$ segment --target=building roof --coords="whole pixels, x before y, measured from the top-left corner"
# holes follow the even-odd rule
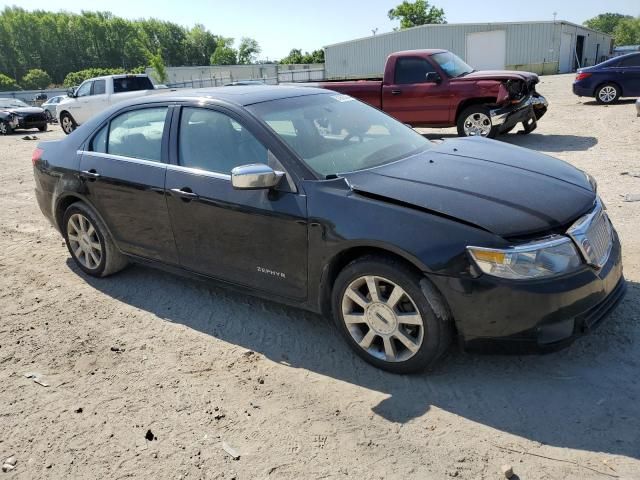
[[[404,29],[387,32],[370,36],[353,39],[324,46],[324,48],[328,48],[336,46],[364,40],[369,40],[373,38],[399,34],[412,30],[426,28],[441,28],[467,26],[484,26],[482,25],[493,26],[522,25],[543,24],[551,24],[568,25],[611,37],[611,35],[580,25],[564,20],[532,21],[496,22],[458,23],[432,24],[421,25]]]

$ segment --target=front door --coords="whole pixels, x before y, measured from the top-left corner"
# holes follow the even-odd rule
[[[623,59],[619,65],[619,69],[623,92],[623,95],[629,97],[635,97],[640,96],[640,54],[627,57]]]
[[[281,190],[236,190],[232,189],[230,173],[233,167],[254,163],[273,164],[274,160],[267,148],[235,117],[226,112],[205,108],[183,107],[175,130],[177,137],[176,159],[167,171],[166,187],[169,210],[181,265],[190,270],[226,281],[291,298],[302,299],[306,297],[307,271],[307,240],[306,197],[291,188]]]
[[[167,105],[126,111],[107,122],[89,142],[81,156],[80,169],[85,183],[87,197],[103,218],[120,249],[127,253],[154,260],[158,260],[178,265],[177,256],[164,193],[164,186],[167,167],[163,160],[167,155],[162,143],[167,144],[165,124],[168,110]]]
[[[434,75],[439,75],[436,69],[427,59],[419,57],[399,57],[396,62],[394,84],[383,84],[382,91],[382,97],[383,107],[385,111],[400,121],[411,125],[430,124],[435,125],[448,123],[451,104],[448,82],[444,78],[435,79]]]

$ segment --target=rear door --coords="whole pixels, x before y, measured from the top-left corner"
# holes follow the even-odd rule
[[[283,170],[282,166],[263,142],[238,116],[227,110],[184,106],[174,122],[172,146],[172,164],[167,171],[166,184],[168,205],[181,265],[187,269],[232,283],[291,298],[302,299],[306,297],[307,272],[307,238],[306,197],[297,191],[289,176],[281,190],[234,190],[231,183],[230,171],[237,166],[254,163],[266,163],[278,170]]]
[[[82,154],[80,168],[85,183],[87,197],[102,216],[120,249],[127,253],[148,259],[159,260],[173,264],[178,263],[164,192],[165,177],[167,172],[166,161],[168,154],[168,117],[169,107],[165,105],[145,105],[129,109],[113,117],[92,137]]]
[[[640,54],[636,55],[632,55],[622,60],[619,66],[620,75],[622,83],[623,96],[632,97],[640,96]]]
[[[451,107],[451,102],[447,79],[442,77],[437,81],[427,76],[440,75],[434,65],[423,57],[397,57],[394,72],[394,84],[383,84],[382,91],[382,102],[384,111],[393,116],[400,121],[414,125],[427,124],[447,124],[449,120],[449,111]]]

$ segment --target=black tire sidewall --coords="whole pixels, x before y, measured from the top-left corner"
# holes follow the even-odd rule
[[[12,129],[9,124],[9,123],[3,120],[4,121],[0,121],[0,124],[5,125],[6,129],[6,133],[0,133],[0,135],[7,135],[11,134],[13,130]]]
[[[107,258],[108,252],[105,238],[105,234],[102,230],[101,223],[97,219],[93,212],[86,206],[82,203],[77,202],[67,208],[63,217],[62,232],[68,250],[77,266],[83,271],[89,275],[97,277],[103,276],[107,262]],[[102,251],[101,260],[99,266],[95,269],[90,269],[84,266],[76,257],[71,247],[68,237],[67,229],[69,218],[76,213],[82,215],[88,219],[94,228],[98,237]]]
[[[619,87],[615,84],[611,83],[607,83],[602,85],[597,88],[595,97],[597,102],[604,105],[609,105],[617,103],[620,98],[621,92]],[[615,89],[616,93],[616,95],[614,99],[610,102],[605,102],[600,99],[600,94],[601,90],[606,87],[611,87]]]
[[[482,113],[486,115],[490,118],[490,112],[488,107],[484,105],[473,105],[464,109],[459,116],[456,123],[458,135],[462,137],[466,137],[467,136],[464,131],[464,121],[471,115],[475,113]],[[498,127],[492,125],[491,129],[489,133],[486,137],[479,137],[484,138],[489,138],[491,139],[496,137],[498,133]]]
[[[60,118],[60,125],[64,133],[68,135],[74,131],[77,127],[77,125],[75,121],[71,115],[67,113],[64,113]],[[71,131],[67,132],[64,127],[64,121],[65,117],[69,119],[71,123]]]
[[[332,295],[332,310],[334,323],[342,335],[356,353],[367,362],[381,369],[395,373],[407,374],[420,372],[431,366],[442,354],[450,344],[450,337],[444,330],[451,327],[436,316],[430,304],[420,286],[420,281],[425,278],[409,269],[401,262],[381,257],[364,257],[348,264],[338,276],[334,284]],[[409,359],[403,362],[387,362],[371,356],[358,345],[351,335],[342,317],[342,299],[345,291],[349,284],[357,278],[366,275],[380,276],[392,281],[402,287],[409,295],[422,315],[424,326],[424,333],[423,342],[417,353]]]

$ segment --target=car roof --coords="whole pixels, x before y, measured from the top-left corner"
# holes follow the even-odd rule
[[[395,52],[389,55],[389,57],[397,57],[414,55],[419,56],[430,56],[434,54],[441,53],[446,53],[449,51],[442,49],[416,49],[412,50],[407,50]]]
[[[310,87],[259,85],[249,86],[232,86],[191,89],[172,89],[166,92],[145,96],[126,103],[130,105],[152,103],[161,99],[165,101],[181,101],[197,99],[204,102],[217,100],[242,106],[288,98],[312,95],[336,93],[325,89]]]

